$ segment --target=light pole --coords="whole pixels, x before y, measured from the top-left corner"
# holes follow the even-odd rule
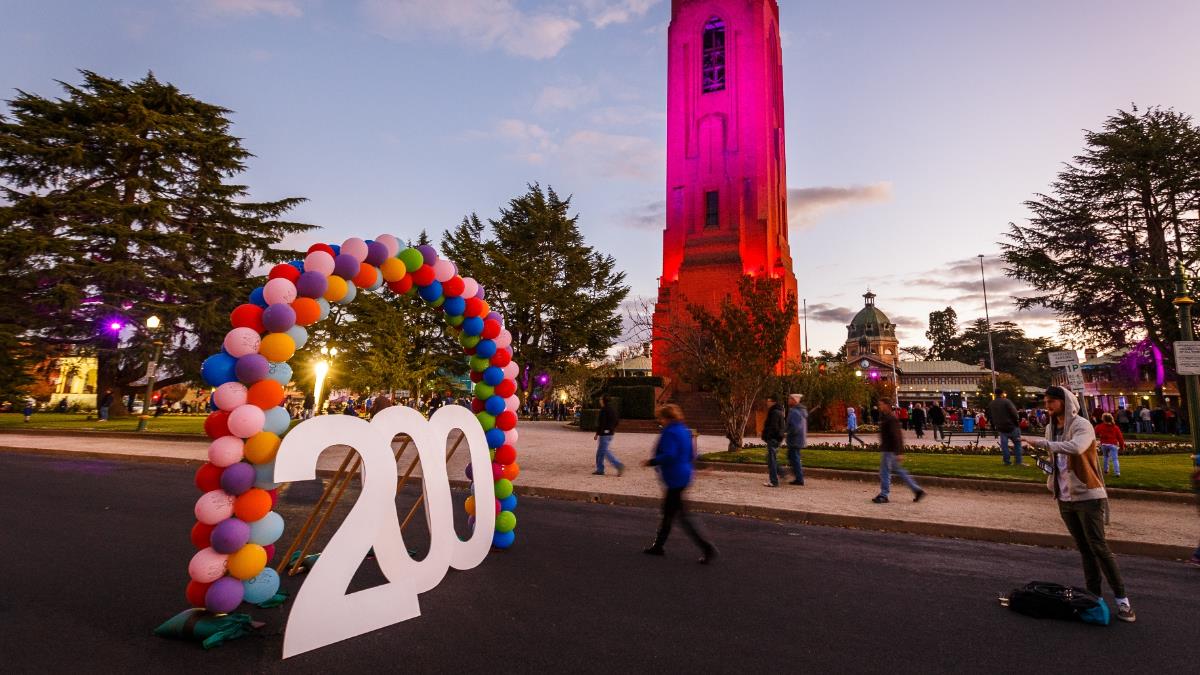
[[[992,336],[990,328],[990,319],[987,300],[986,281],[983,262],[984,258],[983,254],[978,255],[980,264],[985,310],[985,321],[987,332],[992,388],[992,399],[996,398],[997,394],[997,383]]]
[[[336,357],[338,350],[327,346],[323,346],[320,351],[323,358],[316,363],[314,367],[316,376],[314,388],[314,415],[320,414],[322,407],[322,394],[326,378],[330,368],[330,362]]]
[[[1187,291],[1188,277],[1181,261],[1177,266],[1175,278],[1175,297],[1172,303],[1178,308],[1181,337],[1182,342],[1195,340],[1192,326],[1191,305],[1195,302],[1189,295]],[[1188,412],[1188,425],[1193,445],[1194,463],[1200,467],[1200,387],[1197,382],[1197,375],[1184,375]]]
[[[146,326],[151,335],[155,338],[153,342],[154,348],[153,356],[147,366],[147,387],[144,402],[143,412],[139,417],[137,431],[141,432],[146,431],[149,417],[149,412],[156,376],[158,362],[161,357],[163,342],[158,337],[158,330],[161,324],[160,320],[155,314],[146,319]]]

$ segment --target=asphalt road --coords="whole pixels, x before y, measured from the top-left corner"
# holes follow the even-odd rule
[[[1181,672],[1195,668],[1200,608],[1200,571],[1177,564],[1133,557],[1119,558],[1140,622],[1103,628],[1025,618],[997,607],[996,594],[1033,578],[1083,584],[1074,552],[776,523],[718,516],[698,518],[723,552],[716,565],[698,566],[694,549],[678,529],[664,559],[641,555],[658,521],[655,511],[525,498],[519,508],[518,542],[510,551],[493,553],[478,569],[450,573],[439,587],[421,596],[422,617],[285,661],[279,660],[287,607],[252,612],[268,625],[258,632],[211,650],[150,635],[155,625],[187,607],[183,597],[191,548],[192,469],[178,465],[69,459],[5,453],[0,458],[0,668],[7,672],[327,672],[401,670],[412,672],[900,672]],[[295,484],[281,504],[290,527],[295,527],[319,491],[315,483]],[[384,580],[368,560],[351,589]],[[295,592],[304,577],[284,581]]]

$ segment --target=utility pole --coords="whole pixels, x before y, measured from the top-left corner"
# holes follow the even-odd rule
[[[1182,262],[1177,262],[1174,278],[1176,298],[1172,302],[1177,308],[1179,317],[1181,340],[1189,342],[1194,340],[1191,311],[1191,306],[1196,302],[1187,294],[1188,277]],[[1191,437],[1195,464],[1200,467],[1200,399],[1200,386],[1198,386],[1196,375],[1184,375],[1188,412],[1188,426]]]
[[[985,310],[985,320],[987,331],[990,364],[991,380],[993,389],[992,394],[993,399],[997,397],[997,382],[993,346],[987,297],[986,282],[983,263],[984,259],[984,254],[978,254],[980,264]]]

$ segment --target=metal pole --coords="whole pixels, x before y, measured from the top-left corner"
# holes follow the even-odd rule
[[[1176,271],[1175,282],[1176,297],[1172,302],[1178,308],[1180,325],[1181,337],[1183,341],[1192,341],[1194,337],[1191,313],[1191,306],[1195,302],[1187,293],[1187,277],[1182,262],[1178,262]],[[1197,383],[1197,375],[1184,375],[1188,412],[1188,425],[1192,441],[1195,465],[1200,466],[1200,387]]]
[[[161,356],[163,344],[161,340],[154,340],[155,351],[153,358],[148,366],[148,382],[145,396],[143,412],[139,417],[137,432],[146,431],[149,415],[150,404],[156,379],[157,364]]]
[[[990,364],[991,378],[993,389],[992,395],[995,399],[997,395],[997,382],[992,337],[990,327],[990,317],[988,307],[986,285],[986,281],[983,262],[984,258],[984,254],[978,254],[980,266],[985,309],[985,320],[987,331]]]

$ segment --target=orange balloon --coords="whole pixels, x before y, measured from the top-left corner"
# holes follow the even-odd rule
[[[389,283],[396,282],[403,278],[407,273],[406,265],[398,258],[389,258],[383,262],[380,268],[381,273],[385,281]]]
[[[248,389],[247,402],[266,410],[279,406],[284,400],[284,387],[278,381],[271,379],[264,379],[254,384]]]
[[[259,353],[270,361],[278,363],[289,360],[294,354],[296,349],[295,342],[291,336],[286,333],[270,333],[262,338],[259,347]]]
[[[342,299],[346,294],[348,290],[348,286],[346,280],[336,275],[331,275],[328,279],[328,285],[326,291],[323,296],[328,302],[336,302]]]
[[[358,272],[353,278],[352,281],[357,288],[365,289],[370,287],[377,281],[379,272],[374,266],[366,263],[362,263]]]
[[[291,305],[296,315],[296,324],[306,327],[318,321],[320,316],[320,307],[315,299],[306,297],[298,297]]]
[[[230,576],[244,581],[255,577],[263,570],[267,562],[267,555],[263,546],[257,544],[249,543],[228,557],[227,562],[227,569]]]
[[[518,464],[514,462],[514,463],[506,465],[502,467],[502,477],[511,481],[516,479],[520,472],[520,468]]]
[[[271,498],[267,491],[259,488],[252,488],[236,498],[234,502],[234,514],[244,522],[251,523],[262,519],[271,509]]]
[[[263,431],[252,436],[244,442],[243,451],[245,458],[253,464],[264,464],[273,461],[281,443],[280,437],[271,432]]]
[[[464,503],[464,509],[467,514],[472,516],[475,515],[475,501],[474,496],[468,496]]]

